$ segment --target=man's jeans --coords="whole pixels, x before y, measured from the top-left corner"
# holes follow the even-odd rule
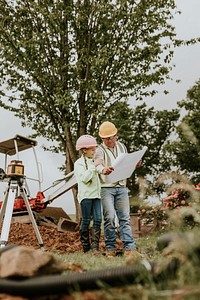
[[[81,231],[83,232],[88,230],[90,225],[91,217],[93,218],[93,227],[96,228],[100,228],[102,221],[101,202],[101,200],[97,198],[95,199],[83,199],[80,204],[81,207],[82,217]]]
[[[116,215],[117,215],[119,223],[120,234],[120,238],[124,245],[124,249],[127,250],[135,249],[136,245],[135,246],[135,241],[132,236],[132,231],[130,223],[130,208],[129,203],[128,192],[126,187],[114,187],[104,188],[104,186],[101,190],[101,197],[103,209],[104,221],[104,231],[106,248],[109,250],[112,250],[116,249]]]

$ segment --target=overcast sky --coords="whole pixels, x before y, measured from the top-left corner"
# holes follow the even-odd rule
[[[171,74],[173,81],[167,82],[164,86],[160,87],[160,91],[156,97],[147,100],[147,103],[157,109],[170,109],[175,108],[177,102],[185,98],[187,90],[193,86],[200,77],[200,44],[192,46],[177,48],[173,60],[176,66]],[[181,10],[182,14],[175,17],[174,23],[176,27],[176,31],[179,38],[186,39],[194,38],[200,36],[200,20],[199,16],[200,10],[200,0],[176,0],[177,6]],[[59,165],[64,164],[64,157],[61,155],[44,152],[41,147],[44,142],[42,139],[38,139],[38,146],[35,148],[38,158],[42,165],[44,180],[42,184],[42,190],[44,190],[51,185],[54,181],[63,177],[62,173],[58,170]],[[1,108],[0,111],[0,142],[12,138],[17,134],[24,136],[31,134],[31,130],[26,128],[22,128],[19,120],[10,113]],[[20,158],[23,162],[25,167],[25,175],[28,177],[36,177],[36,169],[33,167],[34,157],[31,150],[27,150],[20,153]],[[65,209],[67,213],[71,214],[75,212],[74,204],[71,193],[67,193],[65,197],[55,200],[53,204],[55,206],[61,206]],[[5,198],[3,193],[8,184],[0,182],[0,199]],[[31,193],[31,197],[35,197],[38,188],[35,184],[30,186]],[[0,167],[4,169],[4,155],[0,154]],[[170,93],[166,96],[161,92],[166,89],[168,89]],[[179,85],[174,82],[178,79],[182,80]],[[49,190],[45,194],[47,197],[53,191]],[[14,156],[10,159],[17,159]]]
[[[176,48],[175,53],[173,60],[176,66],[171,73],[173,81],[169,81],[164,85],[159,87],[160,92],[156,96],[146,101],[153,106],[157,109],[170,109],[176,107],[176,102],[185,99],[187,90],[193,86],[198,79],[200,79],[200,44],[196,44],[198,45],[187,46]],[[200,36],[200,19],[199,15],[200,9],[200,0],[175,0],[176,3],[180,11],[182,12],[181,15],[176,15],[175,19],[173,24],[175,25],[178,38],[183,39],[187,39],[194,38]],[[170,91],[168,95],[165,95],[161,92],[166,89]],[[175,80],[181,80],[181,83],[177,84]]]

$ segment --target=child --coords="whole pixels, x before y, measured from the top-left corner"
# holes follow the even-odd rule
[[[80,238],[84,252],[87,252],[91,250],[94,252],[99,252],[99,242],[101,230],[102,214],[101,210],[100,189],[101,189],[99,177],[96,166],[102,164],[102,160],[99,159],[93,160],[96,149],[97,144],[96,140],[93,136],[89,135],[83,135],[78,138],[76,145],[76,150],[80,150],[82,154],[80,158],[75,162],[74,167],[74,172],[77,179],[78,185],[78,200],[80,204],[82,216],[82,219],[80,231]],[[91,217],[93,218],[93,223],[91,241],[90,245],[90,233],[89,228]]]

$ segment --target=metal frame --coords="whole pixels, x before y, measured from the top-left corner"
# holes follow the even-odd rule
[[[0,247],[5,246],[8,242],[9,233],[11,224],[14,205],[15,198],[19,195],[17,195],[18,191],[22,197],[24,201],[31,221],[40,246],[43,247],[43,242],[39,231],[32,211],[27,197],[26,190],[24,187],[25,177],[17,176],[7,176],[5,181],[8,181],[8,188],[7,188],[0,212],[0,224],[2,223],[1,235],[0,240]],[[7,167],[7,155],[17,155],[17,159],[19,160],[19,152],[27,149],[32,148],[33,150],[36,162],[38,177],[38,179],[31,179],[37,181],[38,181],[40,190],[41,190],[41,179],[39,167],[39,163],[37,159],[36,153],[34,148],[38,143],[34,140],[17,134],[14,138],[1,142],[0,143],[0,153],[5,154],[5,171]]]
[[[14,203],[16,197],[19,190],[24,201],[31,221],[39,244],[41,248],[44,246],[43,243],[40,233],[35,220],[34,216],[27,198],[25,190],[23,186],[23,181],[22,183],[21,178],[17,179],[10,178],[8,185],[8,186],[5,197],[3,201],[2,207],[0,213],[0,224],[2,223],[1,235],[0,240],[0,247],[6,246],[8,242],[8,240],[13,211]]]
[[[32,148],[35,159],[36,164],[37,172],[38,179],[30,178],[26,178],[35,181],[37,181],[39,186],[39,190],[41,190],[41,186],[42,178],[40,170],[41,170],[39,161],[38,160],[35,149],[34,147],[37,146],[37,141],[34,140],[17,134],[17,135],[10,139],[5,141],[0,142],[0,153],[6,154],[5,155],[5,171],[7,168],[7,164],[8,156],[16,155],[18,160],[19,160],[19,152]]]

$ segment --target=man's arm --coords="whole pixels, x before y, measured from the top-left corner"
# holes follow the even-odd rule
[[[99,164],[96,168],[98,172],[99,173],[104,175],[108,175],[114,170],[113,167],[109,166],[110,167],[105,167],[104,162],[104,154],[102,150],[98,147],[97,147],[94,159],[97,160],[99,160],[99,158],[102,162],[102,164]]]

